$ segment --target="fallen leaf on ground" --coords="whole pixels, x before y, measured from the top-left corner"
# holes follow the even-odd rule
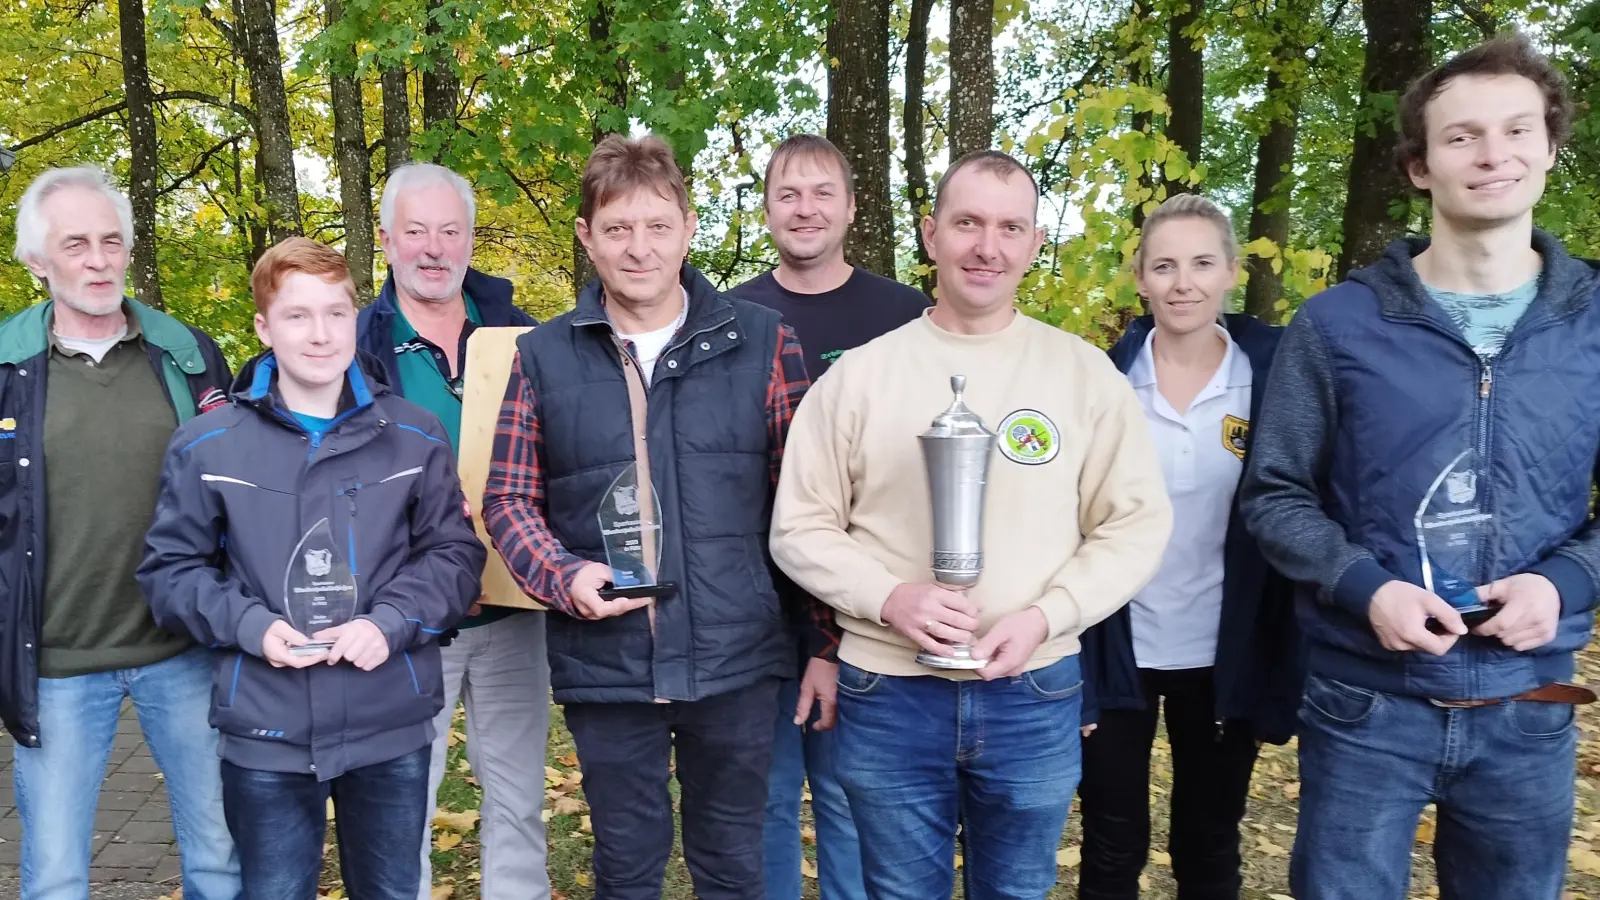
[[[480,816],[479,812],[474,810],[463,812],[451,812],[439,810],[432,821],[435,826],[463,833],[470,832],[478,823]]]
[[[590,886],[591,882],[590,876],[586,873],[581,871],[574,873],[574,882],[580,886],[586,887]]]
[[[555,800],[552,808],[556,815],[574,815],[581,814],[586,808],[584,803],[576,798],[568,796],[561,796]]]
[[[440,885],[432,888],[431,893],[431,900],[450,900],[454,894],[454,887],[451,885]]]
[[[570,752],[558,758],[557,762],[565,766],[574,767],[579,765],[579,761],[575,752]]]
[[[443,832],[435,836],[434,843],[434,849],[441,851],[448,851],[460,845],[462,838],[460,834],[453,832]]]
[[[1417,843],[1433,844],[1436,833],[1436,825],[1433,820],[1423,819],[1420,823],[1415,838]]]
[[[583,834],[592,834],[592,820],[590,815],[583,815],[580,819],[580,826],[579,831]]]
[[[1171,856],[1166,852],[1158,850],[1153,850],[1150,855],[1150,861],[1154,864],[1161,867],[1167,868],[1171,867]]]
[[[1280,846],[1263,836],[1258,838],[1257,843],[1257,849],[1270,856],[1277,857],[1284,857],[1288,855],[1289,851]]]
[[[816,864],[812,861],[808,859],[802,858],[800,869],[803,876],[810,879],[814,879],[818,878],[818,870]]]
[[[1600,875],[1600,855],[1590,849],[1576,846],[1569,851],[1569,867],[1581,873],[1591,875]]]
[[[1056,855],[1058,867],[1076,868],[1081,860],[1081,848],[1077,846],[1059,849]]]

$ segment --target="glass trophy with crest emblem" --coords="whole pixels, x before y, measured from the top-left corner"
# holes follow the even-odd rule
[[[1486,476],[1476,450],[1468,449],[1457,455],[1434,479],[1417,510],[1414,520],[1424,587],[1451,605],[1469,628],[1488,620],[1499,610],[1497,606],[1483,603],[1478,596],[1476,579],[1486,577],[1492,562],[1490,554],[1495,543],[1495,518],[1484,506],[1479,486]],[[1431,618],[1428,623],[1430,630],[1443,634],[1444,627]]]
[[[641,484],[636,463],[630,463],[612,482],[602,497],[598,518],[604,549],[612,575],[611,586],[598,592],[603,599],[658,597],[671,593],[676,585],[657,581],[661,551],[662,522],[659,501],[647,484]]]
[[[328,519],[323,518],[304,534],[294,550],[285,574],[284,591],[285,614],[291,626],[301,634],[309,637],[323,630],[344,624],[354,617],[357,604],[357,582],[333,535]],[[334,645],[329,641],[317,641],[290,648],[294,655],[313,655],[325,652]]]

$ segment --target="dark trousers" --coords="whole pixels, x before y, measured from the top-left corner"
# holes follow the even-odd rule
[[[1258,747],[1246,724],[1230,723],[1220,733],[1216,720],[1211,668],[1180,670],[1140,669],[1146,710],[1101,710],[1098,728],[1083,741],[1083,778],[1079,790],[1083,829],[1082,860],[1078,896],[1082,900],[1138,900],[1139,877],[1147,861],[1150,842],[1149,777],[1151,751],[1157,726],[1158,709],[1163,709],[1172,758],[1173,782],[1168,849],[1181,900],[1237,900],[1241,888],[1239,830]]]
[[[674,839],[673,807],[667,787],[675,755],[675,775],[680,785],[683,852],[699,900],[764,900],[763,861],[763,827],[773,740],[772,711],[777,701],[778,680],[768,678],[754,685],[700,701],[664,703],[566,703],[565,720],[576,744],[594,835],[595,900],[659,900]]]
[[[240,855],[244,900],[315,900],[322,864],[328,798],[333,797],[342,877],[349,897],[364,900],[416,900],[420,874],[420,843],[427,806],[429,747],[425,747],[393,760],[352,770],[323,783],[314,775],[249,769],[222,762],[222,776],[225,816]]]

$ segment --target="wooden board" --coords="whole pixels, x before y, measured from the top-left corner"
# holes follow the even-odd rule
[[[497,422],[510,374],[517,338],[531,327],[480,327],[468,338],[459,447],[458,470],[465,495],[471,507],[474,527],[489,551],[482,579],[483,604],[538,610],[546,608],[522,592],[487,534],[482,517],[482,500],[490,463]]]

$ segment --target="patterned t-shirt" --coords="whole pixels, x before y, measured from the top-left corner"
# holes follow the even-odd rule
[[[1494,294],[1473,294],[1445,291],[1425,285],[1430,297],[1440,304],[1481,359],[1489,359],[1498,355],[1507,337],[1537,295],[1539,280],[1537,276],[1509,292]]]

